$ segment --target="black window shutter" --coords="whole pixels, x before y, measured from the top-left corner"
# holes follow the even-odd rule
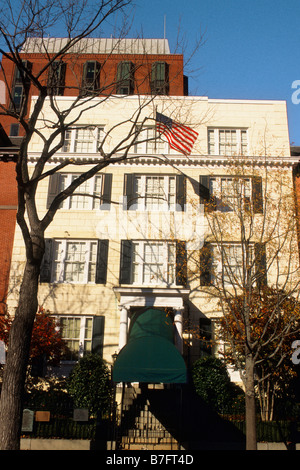
[[[100,205],[100,209],[105,210],[110,210],[111,201],[112,181],[112,174],[103,174],[103,178],[102,193],[101,197],[102,197]]]
[[[106,284],[107,278],[108,253],[109,245],[109,240],[98,240],[97,258],[96,273],[96,278],[95,280],[96,284]]]
[[[186,200],[186,177],[183,175],[177,175],[176,178],[176,206],[177,210],[184,211]]]
[[[131,277],[132,255],[132,241],[130,240],[121,240],[120,266],[120,278],[119,280],[120,284],[131,284],[132,282]]]
[[[256,213],[263,213],[263,199],[262,182],[262,178],[260,177],[253,177],[252,180],[252,190],[253,208],[253,212]]]
[[[66,66],[66,63],[61,61],[60,62],[60,70],[59,77],[58,90],[58,94],[63,97],[65,84]]]
[[[51,204],[56,196],[60,192],[61,188],[61,175],[58,173],[54,173],[54,174],[50,176],[49,182],[48,189],[47,206],[46,204],[47,209],[49,209]]]
[[[200,318],[199,322],[200,344],[200,350],[206,353],[212,354],[212,323],[210,319],[205,317],[206,318]]]
[[[209,242],[205,242],[200,252],[200,285],[203,286],[207,286],[211,285],[212,265],[212,246]]]
[[[151,92],[157,94],[168,94],[169,92],[169,67],[167,63],[163,62],[156,62],[152,64],[151,77],[151,82],[150,84],[151,88]]]
[[[86,61],[83,66],[82,81],[82,89],[84,90],[86,86],[86,82],[87,70],[88,64]]]
[[[187,284],[187,259],[186,242],[184,241],[179,241],[179,239],[176,243],[176,283],[177,285],[186,286]]]
[[[208,204],[212,202],[210,196],[210,177],[206,175],[200,175],[199,182],[199,192],[200,204],[204,204],[206,209],[208,208]],[[209,204],[209,208],[211,208],[210,206]]]
[[[134,174],[125,174],[124,179],[124,195],[125,197],[124,210],[129,210],[134,208],[134,206],[137,202],[134,198],[134,192],[133,188],[134,184]]]
[[[264,243],[256,243],[255,246],[255,260],[256,276],[256,280],[257,286],[259,289],[267,286],[267,273],[266,252],[266,247]]]
[[[51,273],[52,255],[53,239],[46,238],[45,241],[45,252],[42,261],[40,271],[40,282],[50,283],[51,281]]]
[[[93,319],[92,341],[91,349],[91,353],[100,355],[102,358],[103,354],[104,332],[104,330],[105,316],[95,316]]]

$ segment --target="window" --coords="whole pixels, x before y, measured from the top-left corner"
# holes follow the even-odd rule
[[[100,199],[99,197],[102,193],[102,175],[95,175],[95,176],[86,181],[79,186],[75,191],[73,195],[63,201],[62,208],[65,209],[72,209],[85,210],[100,209]],[[62,191],[70,185],[79,175],[77,174],[61,173],[61,186],[60,191]]]
[[[23,85],[15,85],[12,97],[14,106],[16,110],[16,111],[20,111],[22,103],[23,103],[24,95],[24,89]]]
[[[108,253],[108,248],[109,244],[108,240],[80,240],[58,239],[45,239],[46,249],[41,268],[40,282],[55,282],[77,284],[85,284],[89,283],[106,284]]]
[[[138,175],[134,180],[134,193],[136,196],[136,201],[138,209],[153,210],[160,210],[167,209],[174,210],[176,201],[176,185],[175,176],[154,176]]]
[[[205,205],[205,210],[210,212],[216,210],[225,212],[230,211],[235,211],[239,209],[248,211],[252,210],[254,214],[263,214],[263,192],[262,177],[258,176],[253,176],[249,177],[243,176],[216,176],[200,175],[199,182],[199,187],[200,203]]]
[[[117,94],[131,95],[134,91],[134,66],[132,62],[122,62],[118,64],[117,73],[117,85],[116,90]]]
[[[97,153],[100,143],[103,138],[103,134],[104,130],[103,127],[95,127],[89,126],[87,127],[81,127],[69,129],[65,131],[64,142],[62,149],[62,152],[70,153]]]
[[[16,65],[12,89],[12,96],[11,109],[18,112],[20,111],[26,95],[26,91],[29,89],[30,83],[30,79],[26,73],[26,69],[30,72],[32,64],[25,60],[22,63],[23,68],[18,68]]]
[[[65,73],[66,65],[64,62],[60,61],[53,61],[49,68],[48,79],[47,88],[48,86],[48,94],[50,95],[54,95],[61,96],[64,94],[65,78]]]
[[[180,241],[123,240],[121,244],[120,284],[129,284],[153,286],[163,286],[186,285],[186,250],[185,243]]]
[[[243,278],[246,273],[251,274],[253,284],[260,288],[267,285],[267,268],[266,247],[264,243],[255,243],[251,244],[247,247],[237,243],[226,243],[220,244],[205,242],[200,253],[200,282],[201,286],[207,286],[216,285],[224,282],[224,285],[236,285],[243,288]]]
[[[152,94],[167,95],[169,94],[169,67],[167,63],[163,62],[156,62],[152,65],[151,74],[151,81],[150,85]]]
[[[224,283],[225,286],[237,286],[242,288],[247,275],[251,274],[253,277],[251,282],[256,282],[256,286],[267,285],[266,250],[265,245],[261,243],[254,243],[247,246],[236,243],[222,243],[218,244],[205,242],[200,254],[200,282],[202,286],[217,285]]]
[[[61,209],[94,210],[109,210],[111,201],[112,174],[104,174],[100,173],[93,176],[79,186],[72,195],[65,199],[60,206]],[[50,177],[49,182],[47,205],[48,210],[52,202],[59,193],[68,187],[76,179],[80,176],[80,174],[72,173],[56,173]]]
[[[133,284],[160,285],[164,284],[171,285],[175,283],[175,243],[139,241],[133,243],[133,253],[132,274]]]
[[[167,142],[163,141],[160,137],[158,132],[157,132],[155,127],[146,127],[139,133],[137,141],[134,147],[134,152],[137,153],[154,154],[158,154],[169,153],[169,146]]]
[[[60,317],[60,329],[63,340],[66,342],[67,347],[67,351],[62,360],[69,361],[76,361],[85,354],[91,352],[92,338],[92,333],[93,319],[85,317],[74,317],[67,316],[63,317]]]
[[[96,259],[97,251],[97,241],[83,241],[55,240],[54,245],[53,274],[53,282],[82,283],[88,283],[95,280]]]
[[[63,361],[76,361],[81,357],[89,353],[96,353],[102,356],[103,352],[104,322],[104,316],[76,316],[64,315],[59,317],[59,323],[62,337],[65,341],[67,345],[67,351],[63,358]]]
[[[82,85],[82,89],[81,94],[83,95],[96,94],[99,92],[100,86],[100,65],[98,62],[94,61],[89,61],[84,64],[83,72]]]
[[[185,204],[186,182],[184,175],[159,175],[129,174],[125,174],[125,200],[126,208],[132,210],[147,210],[151,211],[176,210],[183,211]]]
[[[10,125],[10,134],[8,134],[12,137],[18,136],[19,135],[19,131],[20,125],[15,123]]]
[[[213,246],[213,261],[212,265],[213,269],[214,284],[218,284],[219,282],[223,282],[228,285],[233,284],[237,284],[241,283],[243,279],[243,275],[245,274],[246,266],[251,267],[251,258],[252,260],[251,251],[249,252],[250,259],[248,260],[248,264],[246,264],[246,256],[242,249],[241,245],[231,244],[233,245],[224,245],[221,247]]]
[[[228,156],[241,155],[247,155],[248,151],[248,146],[247,129],[208,129],[208,155],[224,155]]]
[[[209,182],[210,186],[210,194],[214,200],[216,209],[224,212],[242,209],[246,209],[250,208],[250,203],[252,199],[252,187],[250,178],[228,177],[211,177]]]

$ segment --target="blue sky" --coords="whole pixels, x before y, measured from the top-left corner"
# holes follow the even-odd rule
[[[136,0],[131,32],[128,36],[133,37],[142,31],[144,37],[164,37],[164,16],[166,20],[166,37],[169,41],[172,53],[176,44],[178,27],[187,44],[186,57],[198,38],[204,33],[205,43],[193,58],[188,69],[200,69],[193,74],[187,73],[191,77],[189,81],[190,94],[203,95],[213,98],[286,100],[289,120],[290,142],[300,146],[300,104],[292,103],[292,95],[295,91],[300,102],[300,0],[150,0],[152,1]],[[292,83],[299,79],[299,95],[292,87]],[[109,27],[105,33],[109,34]]]

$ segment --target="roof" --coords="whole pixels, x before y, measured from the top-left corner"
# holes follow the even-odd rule
[[[68,53],[95,54],[170,54],[168,39],[142,39],[138,38],[134,39],[98,38],[83,38],[68,50]],[[67,38],[28,38],[25,43],[22,49],[21,53],[57,53],[68,43],[69,39]]]

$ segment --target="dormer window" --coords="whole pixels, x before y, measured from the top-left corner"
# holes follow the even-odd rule
[[[30,71],[32,64],[25,59],[22,63],[24,69],[20,67],[16,66],[15,70],[14,79],[13,83],[11,96],[12,96],[11,106],[11,110],[18,112],[20,111],[26,95],[26,90],[29,90],[30,84],[30,79],[26,73],[25,69],[26,70]]]
[[[49,68],[48,81],[47,85],[48,89],[48,93],[49,95],[58,96],[62,96],[64,93],[65,79],[65,75],[66,65],[64,62],[60,61],[53,61]]]
[[[168,95],[169,93],[169,67],[167,63],[163,62],[156,62],[152,65],[151,76],[151,94]]]
[[[97,94],[98,91],[99,93],[100,85],[100,64],[96,61],[89,61],[84,64],[83,72],[82,87],[82,95]]]
[[[117,73],[117,83],[116,90],[117,94],[129,95],[133,94],[134,90],[134,66],[132,62],[125,61],[127,62],[121,62],[118,64]]]

